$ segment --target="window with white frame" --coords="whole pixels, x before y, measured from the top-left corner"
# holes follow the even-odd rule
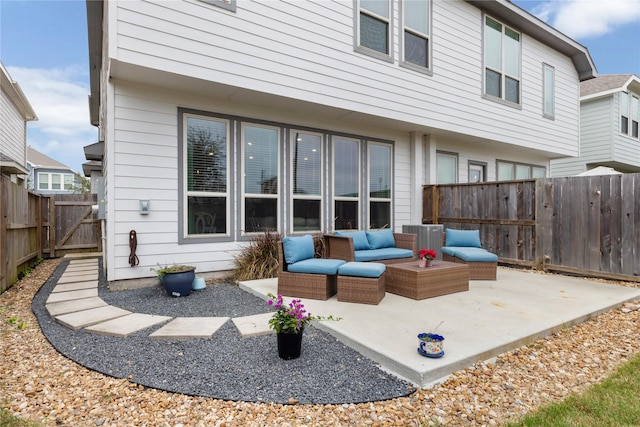
[[[485,15],[484,36],[484,60],[485,64],[484,89],[485,94],[516,104],[520,104],[520,33]]]
[[[243,123],[242,128],[243,171],[242,175],[243,185],[243,202],[244,223],[243,230],[248,233],[262,231],[266,228],[275,228],[271,225],[278,223],[279,185],[278,187],[280,129],[271,126]],[[267,218],[272,218],[276,221],[269,220],[266,227]]]
[[[497,173],[497,180],[502,181],[526,179],[537,178],[544,178],[546,175],[546,168],[541,166],[515,162],[503,161],[496,161]]]
[[[436,166],[437,184],[445,184],[456,183],[458,179],[458,155],[454,153],[438,152],[436,154]]]
[[[183,195],[184,199],[185,213],[184,218],[186,233],[191,236],[218,235],[228,235],[229,202],[228,161],[229,121],[220,119],[189,114],[184,114],[183,139],[187,143],[183,145],[183,155],[186,164],[184,168],[184,178],[186,182],[186,190]]]
[[[638,139],[639,137],[639,133],[640,111],[640,98],[635,96],[631,96],[631,137]]]
[[[431,1],[425,1],[405,0],[400,4],[402,5],[403,27],[403,59],[405,64],[410,64],[429,69],[430,67],[430,28],[431,12],[430,14]]]
[[[620,133],[629,136],[638,140],[639,134],[640,110],[640,100],[637,96],[625,92],[621,92],[619,97],[620,101]]]
[[[620,117],[621,115],[620,124],[620,132],[624,135],[629,135],[629,95],[625,92],[620,92]]]
[[[373,229],[384,228],[392,228],[392,213],[391,208],[392,190],[392,175],[391,154],[392,148],[390,144],[372,143],[368,143],[368,150],[369,190],[369,227]]]
[[[371,54],[388,59],[390,58],[391,46],[391,9],[389,0],[358,0],[358,15],[357,46],[360,52]]]
[[[333,161],[333,194],[334,198],[333,205],[334,230],[359,230],[360,204],[360,141],[356,139],[340,137],[333,137],[332,141]]]
[[[321,207],[322,203],[322,181],[323,161],[322,134],[307,131],[291,130],[291,167],[292,175],[291,179],[292,209],[292,226],[294,232],[309,231],[320,231],[322,223]]]
[[[555,69],[547,64],[543,64],[543,116],[549,118],[554,118],[555,114]]]
[[[69,174],[46,172],[38,172],[38,190],[60,191],[58,190],[72,191],[74,190],[75,178],[74,174]]]

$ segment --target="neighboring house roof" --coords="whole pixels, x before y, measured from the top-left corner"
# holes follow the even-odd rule
[[[26,121],[32,121],[39,120],[37,116],[20,86],[16,81],[13,81],[3,64],[0,61],[0,85],[24,117]]]
[[[613,74],[609,75],[602,75],[590,80],[581,82],[580,87],[580,95],[582,100],[594,98],[609,95],[615,92],[630,90],[640,93],[640,78],[633,74]]]
[[[29,145],[27,148],[27,162],[32,165],[32,167],[36,168],[57,169],[73,171],[75,173],[70,167],[40,152],[36,150]]]

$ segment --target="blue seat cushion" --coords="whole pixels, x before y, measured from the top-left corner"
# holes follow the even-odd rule
[[[395,239],[393,235],[393,231],[390,229],[385,229],[378,231],[367,231],[366,234],[367,239],[371,248],[372,249],[391,248],[395,248]]]
[[[498,262],[498,256],[484,249],[480,248],[456,247],[447,246],[441,248],[443,253],[448,254],[446,255],[454,256],[466,262]]]
[[[391,259],[402,258],[410,258],[414,256],[413,251],[407,249],[395,248],[383,248],[381,249],[374,249],[358,251],[354,251],[354,257],[355,261],[360,262],[375,261]]]
[[[361,231],[345,232],[336,231],[333,235],[348,237],[352,237],[354,246],[354,250],[361,250],[370,249],[371,247],[367,238],[365,231]]]
[[[320,274],[331,275],[336,275],[340,266],[346,263],[344,260],[340,260],[319,258],[311,258],[288,265],[288,271],[294,273]]]
[[[309,234],[297,237],[295,236],[285,236],[282,241],[283,245],[284,257],[287,264],[293,264],[302,260],[309,259],[314,257],[314,246],[313,237]]]
[[[480,248],[481,246],[480,238],[479,234],[479,230],[466,230],[446,229],[445,234],[446,246],[448,247],[452,246],[457,247],[475,247]]]
[[[379,278],[386,270],[386,266],[382,263],[368,262],[348,262],[339,267],[338,272],[339,275],[360,277]]]

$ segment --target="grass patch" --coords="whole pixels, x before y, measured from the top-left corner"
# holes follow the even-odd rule
[[[551,404],[525,416],[519,422],[507,424],[511,427],[527,426],[590,427],[636,426],[640,425],[640,365],[640,353],[620,367],[603,382],[590,387],[585,393],[578,395],[573,395],[561,402]]]
[[[5,427],[39,427],[40,424],[33,422],[24,420],[19,418],[15,416],[8,410],[4,408],[0,407],[0,426]]]

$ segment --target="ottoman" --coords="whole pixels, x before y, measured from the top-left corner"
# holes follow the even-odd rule
[[[337,286],[337,300],[343,302],[348,302],[370,304],[377,305],[385,297],[385,272],[386,268],[385,264],[372,262],[348,262],[338,267]]]

